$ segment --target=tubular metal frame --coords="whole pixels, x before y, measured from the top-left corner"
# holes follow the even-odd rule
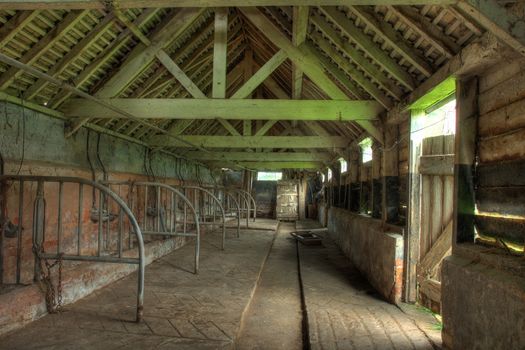
[[[222,224],[218,225],[222,227],[222,234],[221,249],[224,250],[225,248],[226,230],[226,216],[225,211],[219,199],[210,191],[205,188],[197,186],[189,185],[185,185],[183,186],[179,186],[179,188],[183,189],[185,194],[187,189],[194,190],[194,208],[200,213],[199,217],[201,220],[198,225],[207,225],[211,226],[213,232],[216,221],[216,205],[220,210],[222,220]],[[200,202],[201,198],[205,206],[206,204],[206,195],[213,200],[213,205],[210,207],[208,202],[208,209],[213,213],[212,218],[212,222],[205,221],[207,216],[206,211],[206,206],[203,211]],[[196,195],[198,194],[202,194],[202,197]],[[171,187],[177,188],[175,185]]]
[[[35,255],[34,276],[35,281],[40,280],[41,273],[36,252],[40,252],[38,256],[45,259],[55,260],[86,261],[109,263],[138,264],[138,276],[136,316],[136,322],[141,321],[143,314],[145,266],[145,251],[142,231],[133,213],[124,200],[110,189],[102,184],[81,178],[53,176],[11,175],[0,175],[0,183],[4,184],[9,181],[19,183],[18,208],[19,227],[17,231],[16,281],[18,285],[21,280],[21,270],[22,242],[24,211],[24,183],[37,183],[37,194],[35,198],[32,222],[33,240],[33,254]],[[78,228],[76,233],[77,239],[77,254],[66,254],[62,251],[63,227],[63,192],[64,184],[78,184],[79,192],[78,217],[77,222]],[[97,228],[98,234],[96,255],[82,254],[82,233],[84,205],[84,185],[99,191],[98,202],[98,210],[95,205],[95,197],[93,198],[92,219],[98,222]],[[57,234],[56,253],[45,253],[43,249],[46,241],[45,228],[46,216],[45,209],[46,205],[44,183],[58,183]],[[117,252],[112,255],[102,255],[112,250],[103,250],[110,247],[110,226],[109,199],[113,200],[118,206],[118,231]],[[130,226],[129,241],[131,247],[131,231],[135,235],[138,248],[138,257],[123,257],[123,238],[124,214],[128,218]],[[0,277],[3,277],[3,242],[0,236]],[[106,222],[106,237],[104,243],[104,222]],[[104,203],[107,210],[104,214]]]
[[[163,183],[142,181],[133,182],[127,181],[111,180],[103,182],[109,186],[128,186],[129,190],[129,199],[131,210],[139,220],[141,218],[138,222],[143,224],[142,231],[142,235],[158,235],[174,237],[195,237],[196,241],[195,247],[194,264],[194,273],[197,274],[199,270],[200,250],[200,224],[199,215],[192,203],[186,195],[174,187]],[[170,194],[169,219],[170,224],[168,229],[167,224],[162,218],[161,203],[161,190],[163,189]],[[135,205],[133,198],[133,193],[136,188],[137,192],[140,187],[144,188],[144,196],[143,200]],[[184,202],[182,222],[177,222],[177,198],[179,198]],[[148,208],[148,193],[150,188],[153,188],[156,197],[155,208]],[[148,224],[148,214],[152,214],[157,217],[151,229]],[[187,232],[187,226],[191,224],[195,225],[195,232]],[[187,217],[188,207],[193,217],[193,222],[188,222]],[[183,232],[177,232],[177,224],[183,224]],[[143,210],[142,216],[138,211],[139,204]],[[164,218],[166,222],[168,218]]]

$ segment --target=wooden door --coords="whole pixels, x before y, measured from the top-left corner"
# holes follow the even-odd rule
[[[420,192],[419,223],[420,227],[419,242],[419,256],[417,267],[418,301],[423,305],[430,308],[436,312],[440,312],[441,302],[441,262],[451,252],[452,242],[453,192],[454,154],[454,135],[442,135],[423,139],[421,146],[421,154],[419,158],[418,172],[420,177]]]

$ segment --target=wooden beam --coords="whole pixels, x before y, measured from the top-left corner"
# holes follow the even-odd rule
[[[523,5],[518,1],[513,4],[510,0],[508,6],[495,0],[467,0],[458,2],[457,6],[476,22],[482,25],[487,30],[493,34],[523,55],[525,55],[525,31],[523,27],[524,18],[523,15],[523,10],[518,7]]]
[[[87,65],[78,76],[73,79],[72,84],[76,87],[81,87],[92,78],[93,74],[99,70],[106,63],[113,58],[114,54],[125,46],[128,45],[131,38],[131,32],[127,27],[97,55],[97,58]],[[56,108],[71,95],[71,92],[66,89],[61,89],[50,101],[48,105],[53,108]],[[155,15],[156,9],[147,9],[132,22],[138,26],[140,26],[147,22],[151,17]]]
[[[212,167],[219,167],[221,168],[226,166],[231,168],[238,167],[242,167],[250,169],[259,170],[272,170],[295,169],[318,169],[325,165],[321,162],[262,162],[258,162],[254,161],[252,162],[238,162],[234,163],[216,162],[208,162],[208,165]]]
[[[159,60],[166,68],[179,82],[194,98],[208,98],[199,88],[185,73],[171,58],[164,50],[161,50],[156,53],[156,56]]]
[[[162,49],[166,47],[180,35],[202,14],[203,10],[191,8],[182,9],[173,16],[160,25],[160,29],[148,39],[153,45],[147,46],[142,43],[135,46],[126,59],[118,69],[117,73],[112,76],[101,89],[97,91],[96,96],[103,98],[109,98],[117,96],[147,67],[148,67],[155,58],[157,53]]]
[[[412,29],[448,58],[453,56],[460,51],[460,46],[454,42],[452,38],[443,33],[441,29],[435,25],[427,18],[419,13],[417,9],[407,6],[399,7],[387,6],[388,10],[397,16],[401,20],[408,24]]]
[[[419,71],[427,77],[431,76],[434,70],[431,65],[427,62],[427,58],[412,47],[406,43],[406,41],[400,33],[389,23],[377,17],[376,13],[373,10],[363,6],[355,6],[350,8],[354,14],[380,37],[406,60],[412,65],[416,67]]]
[[[253,75],[246,81],[244,85],[231,96],[232,99],[241,99],[249,97],[260,84],[287,59],[286,53],[282,50],[280,50],[268,61]]]
[[[226,120],[221,118],[217,118],[217,120],[231,135],[236,136],[240,136],[241,134]]]
[[[228,20],[228,8],[220,8],[215,11],[214,37],[213,68],[213,77],[212,98],[225,98],[227,84],[226,80],[227,60],[227,42]]]
[[[297,47],[301,45],[305,41],[307,33],[308,28],[309,16],[309,6],[294,6],[293,9],[293,18],[292,41],[293,45]],[[303,73],[301,69],[294,63],[292,63],[292,99],[301,99],[302,91]]]
[[[373,81],[369,80],[362,71],[358,69],[342,56],[337,49],[324,39],[324,37],[318,33],[312,33],[310,36],[323,52],[329,57],[342,69],[359,85],[369,94],[373,97],[386,108],[390,108],[393,104],[391,99],[380,89],[375,85]],[[315,50],[312,46],[311,51]]]
[[[328,100],[291,100],[247,99],[140,99],[118,98],[116,99],[101,99],[106,103],[135,115],[139,115],[145,119],[211,119],[220,118],[234,120],[326,120],[349,121],[356,120],[362,121],[369,120],[375,120],[382,109],[376,101]],[[67,117],[122,118],[123,116],[113,110],[91,101],[82,99],[69,99],[61,108]]]
[[[191,147],[188,143],[194,144],[204,148],[304,148],[308,149],[313,148],[343,148],[347,146],[349,142],[348,138],[333,136],[226,136],[204,135],[182,135],[177,138],[186,142],[182,142],[177,139],[170,138],[163,135],[158,135],[152,142],[151,146],[170,147],[182,147],[186,148]]]
[[[387,4],[396,5],[424,5],[431,4],[440,5],[455,4],[458,0],[150,0],[146,1],[142,0],[121,0],[117,2],[120,9],[131,8],[162,8],[185,7],[228,7],[251,6],[327,6],[372,5],[383,5]],[[103,10],[107,8],[106,4],[98,0],[9,0],[0,2],[0,10],[24,10],[83,9],[98,9]]]
[[[80,11],[76,10],[69,13],[54,27],[35,43],[28,51],[24,53],[22,57],[18,59],[19,62],[30,65],[34,62],[47,50],[60,40],[62,36],[73,28],[88,11]],[[15,67],[11,67],[0,75],[0,90],[4,90],[23,72]]]
[[[53,65],[46,73],[54,77],[59,75],[73,62],[82,55],[85,49],[97,41],[115,22],[115,17],[113,13],[109,13],[92,29],[88,33],[88,34],[74,45],[69,52],[68,52]],[[23,95],[24,99],[30,99],[37,95],[48,83],[45,79],[40,78],[25,91]]]
[[[402,89],[398,86],[381,71],[378,66],[373,63],[360,51],[331,26],[323,17],[318,14],[313,14],[311,17],[311,21],[330,39],[331,43],[335,44],[337,48],[342,51],[358,66],[376,81],[381,87],[387,91],[397,99],[400,99],[403,93]],[[316,38],[315,41],[325,40],[320,33],[316,33],[311,36]],[[340,53],[337,54],[341,57]]]
[[[456,81],[457,85],[456,94],[457,98],[456,115],[455,158],[454,187],[454,205],[453,250],[456,243],[474,242],[475,232],[474,222],[475,212],[475,188],[474,169],[476,164],[477,126],[479,115],[478,101],[479,95],[479,83],[477,77],[469,78],[465,77]]]
[[[239,7],[240,11],[278,47],[286,52],[290,59],[302,70],[307,74],[312,81],[316,84],[331,98],[335,100],[343,100],[348,99],[348,96],[327,76],[315,54],[311,51],[303,44],[300,48],[296,48],[293,44],[261,11],[256,8],[248,7]],[[382,142],[382,134],[371,122],[365,121],[355,121],[374,138]]]
[[[185,153],[186,157],[202,161],[214,160],[235,161],[315,161],[329,161],[333,159],[333,155],[326,152],[313,153],[307,152],[263,152],[259,153],[249,152],[212,152],[190,151]]]
[[[372,58],[378,65],[382,67],[409,90],[414,90],[416,86],[415,79],[402,67],[397,62],[397,60],[392,59],[387,52],[383,51],[382,48],[375,43],[370,36],[366,34],[359,28],[344,14],[334,7],[324,7],[320,10],[329,18],[345,33],[349,36],[352,41]]]
[[[5,23],[0,29],[0,47],[3,47],[12,39],[19,33],[20,29],[26,25],[39,15],[39,11],[19,11]]]
[[[265,123],[261,128],[256,131],[255,136],[264,136],[277,122],[277,120],[269,120],[265,122]]]

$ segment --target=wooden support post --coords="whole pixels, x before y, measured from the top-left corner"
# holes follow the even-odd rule
[[[453,246],[457,243],[474,241],[474,224],[475,202],[475,195],[473,173],[475,164],[478,112],[478,78],[465,78],[456,80],[457,111],[455,147],[454,206],[454,218],[455,222],[454,227]]]
[[[399,134],[397,125],[390,125],[385,127],[385,146],[382,153],[383,172],[382,177],[383,188],[382,197],[383,204],[382,213],[383,221],[389,223],[396,223],[399,219],[399,203],[400,199],[399,192],[399,172],[398,170],[399,150],[397,145]]]
[[[360,150],[358,145],[355,144],[350,147],[349,152],[349,171],[350,193],[350,210],[355,212],[359,212],[360,194],[360,183],[359,179],[360,161]]]
[[[212,98],[225,98],[227,82],[226,83],[227,59],[227,41],[228,19],[228,8],[217,8],[215,12],[215,21],[214,44],[213,76]]]
[[[372,217],[377,218],[381,218],[382,210],[382,183],[381,178],[382,162],[382,158],[381,145],[375,141],[372,146],[373,150],[372,171],[372,210]]]

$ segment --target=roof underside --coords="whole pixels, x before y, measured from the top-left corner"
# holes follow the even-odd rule
[[[305,42],[323,66],[325,71],[350,100],[375,100],[386,110],[395,105],[474,39],[483,35],[481,27],[454,7],[427,5],[423,6],[381,6],[309,7]],[[96,96],[126,60],[132,51],[142,41],[109,9],[76,10],[0,11],[0,52]],[[237,8],[229,8],[227,40],[227,82],[226,97],[232,96],[253,74],[279,51],[278,47]],[[214,48],[214,12],[211,8],[202,10],[186,29],[163,49],[200,90],[208,97],[212,95]],[[25,72],[1,63],[0,68],[0,89],[15,97],[57,110],[73,96],[70,92]],[[114,98],[193,98],[190,94],[156,57]],[[209,119],[188,121],[168,119],[149,119],[150,123],[175,134],[188,135],[242,135],[247,127],[254,133],[265,125],[265,120],[225,120]],[[313,122],[280,120],[274,123],[264,135],[271,136],[339,136],[347,138],[349,143],[366,135],[363,128],[354,122],[336,121],[319,121]],[[292,99],[294,92],[294,63],[287,58],[254,92],[252,97],[260,99]],[[149,39],[184,8],[121,9],[123,15]],[[160,131],[128,118],[92,118],[88,124],[149,145]],[[294,7],[258,7],[289,40],[293,41]],[[328,95],[305,75],[300,75],[302,82],[300,98],[306,100],[327,100]],[[198,149],[167,147],[166,151],[190,157]],[[247,152],[295,152],[294,148],[264,149],[240,149]],[[337,149],[324,149],[335,157]],[[217,148],[212,151],[226,152],[231,148]],[[323,149],[308,149],[308,152],[319,152]]]

